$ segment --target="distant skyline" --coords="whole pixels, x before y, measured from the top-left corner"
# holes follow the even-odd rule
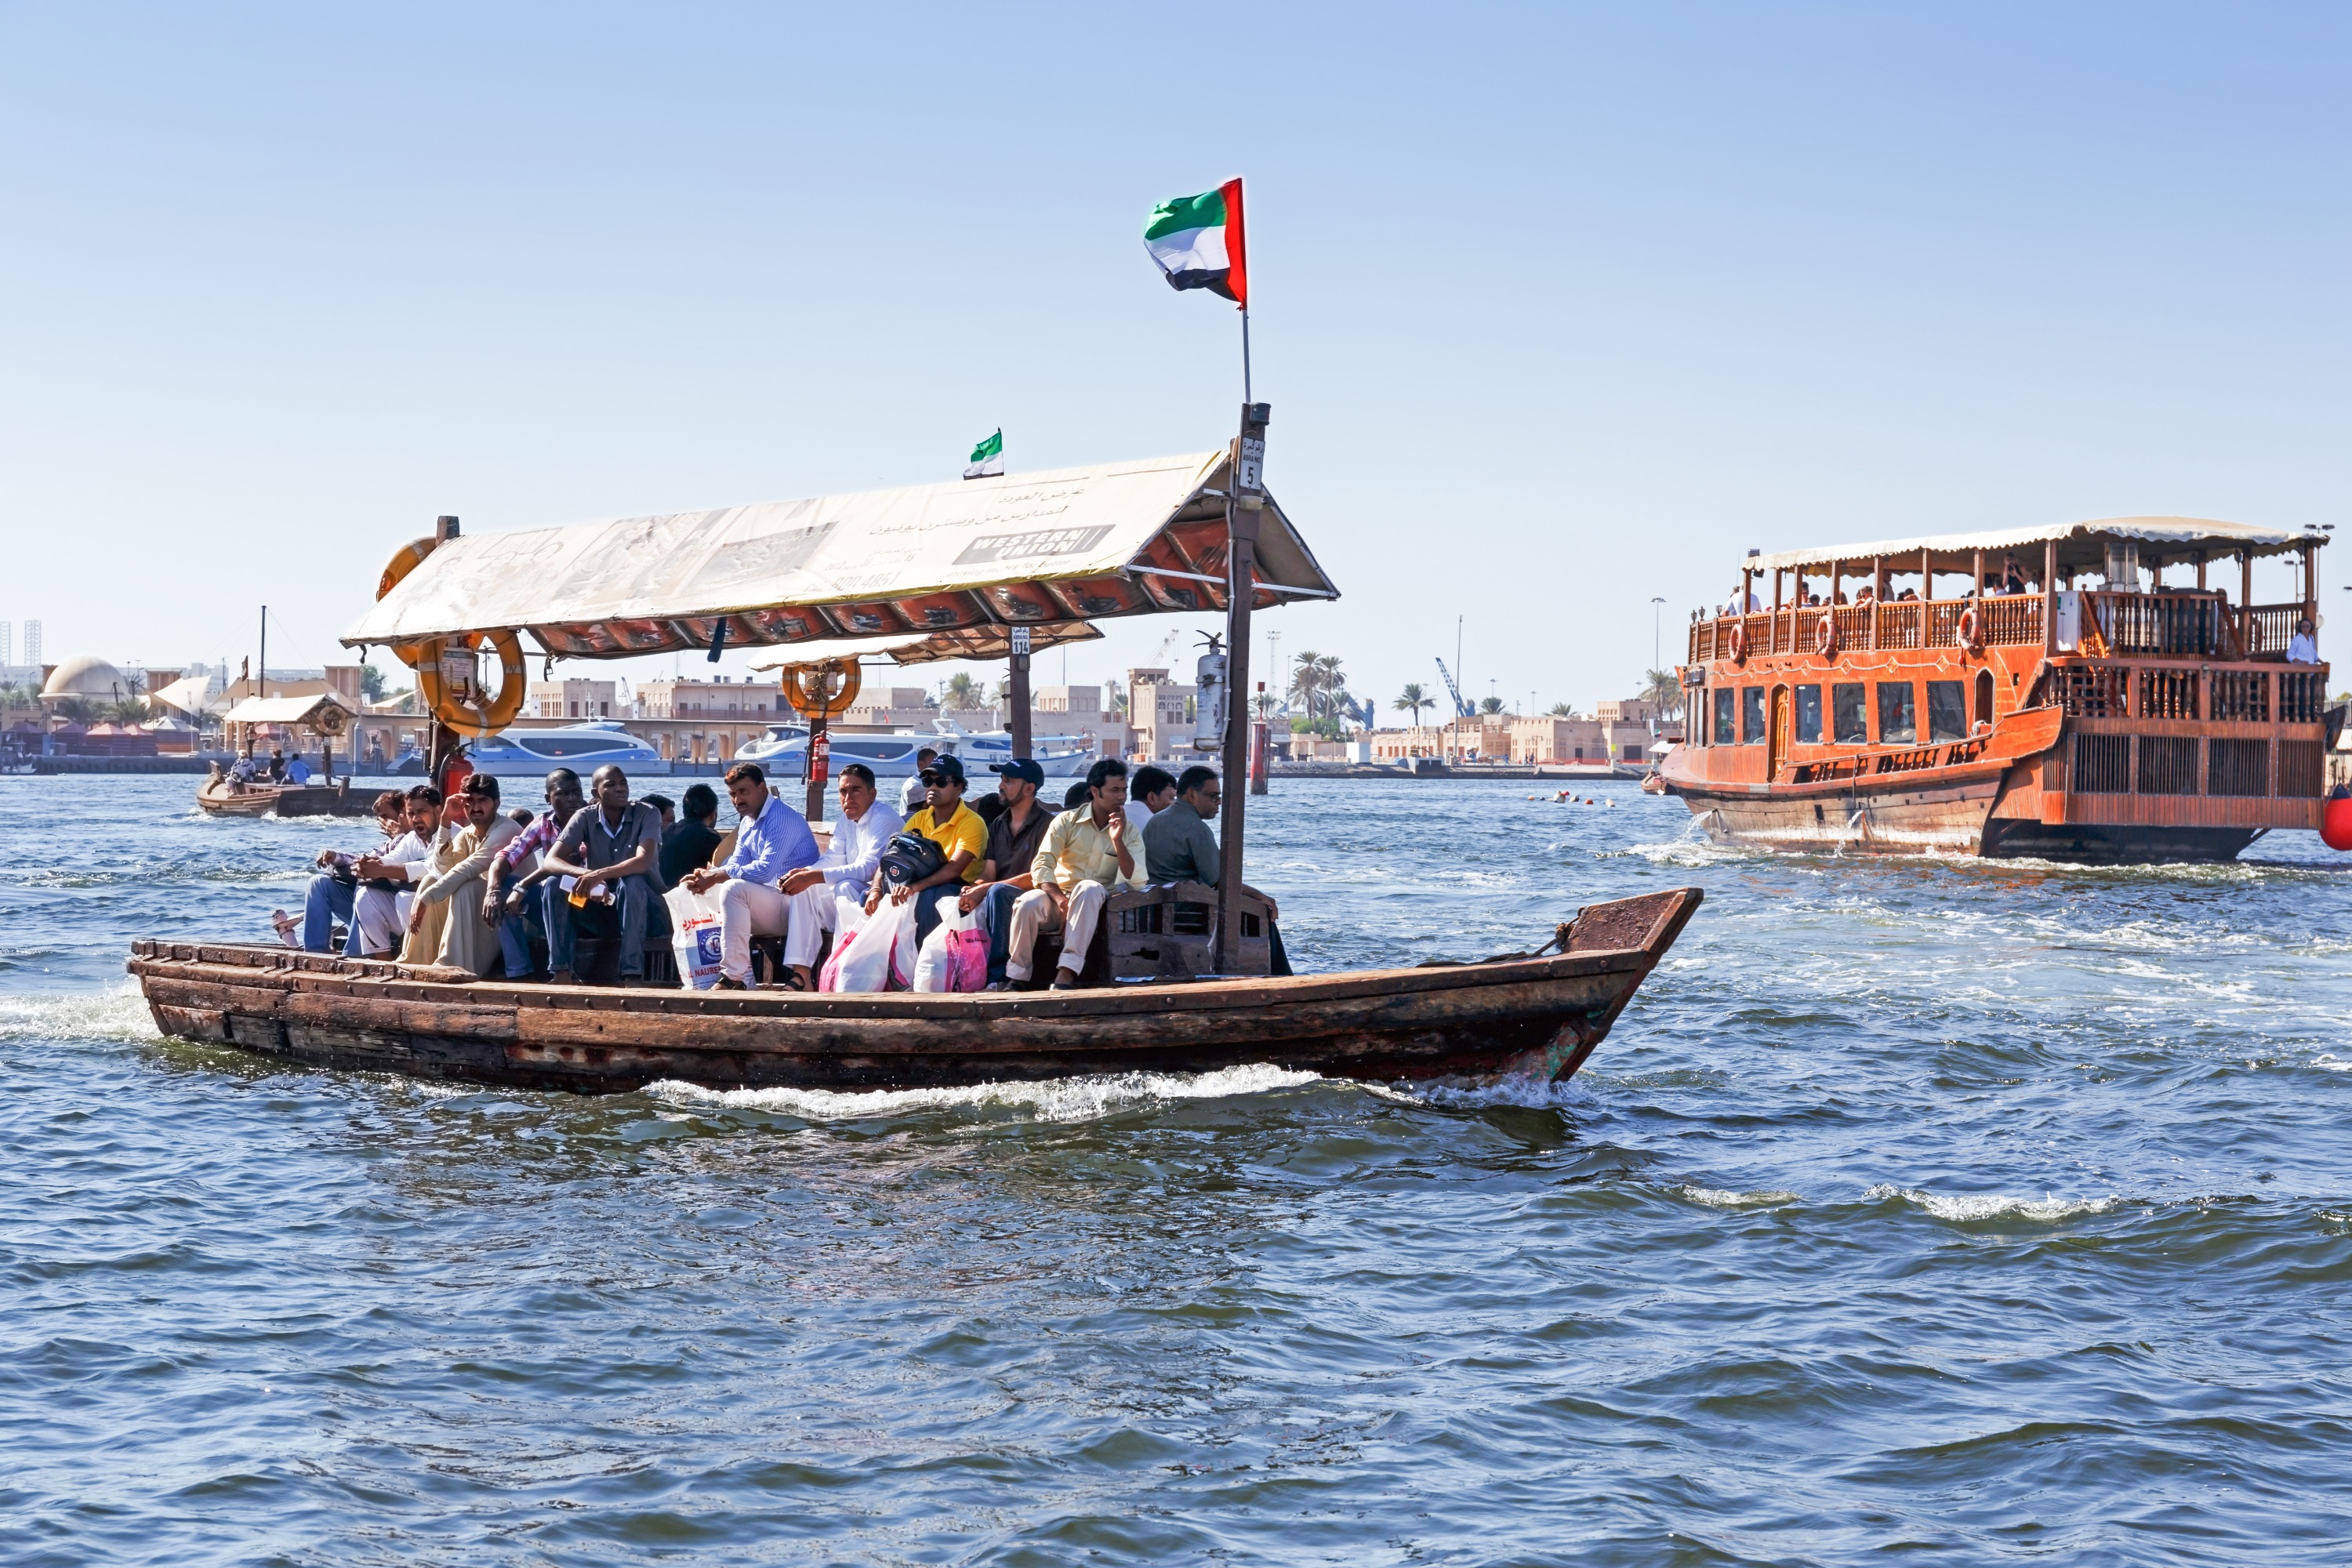
[[[1154,202],[1247,178],[1257,393],[1275,406],[1266,474],[1345,596],[1265,617],[1284,650],[1339,654],[1360,698],[1430,687],[1465,616],[1465,694],[1580,709],[1634,689],[1651,658],[1655,594],[1671,661],[1688,610],[1725,597],[1744,550],[2156,511],[2296,527],[2342,521],[2347,477],[2346,237],[2352,17],[2338,7],[1664,5],[1007,11],[599,8],[13,7],[0,12],[0,188],[16,241],[0,254],[0,512],[13,597],[38,605],[50,661],[81,652],[162,666],[250,655],[256,605],[273,605],[272,665],[331,663],[391,551],[447,511],[478,532],[956,478],[977,440],[1002,426],[1008,471],[1205,448],[1227,439],[1241,390],[1232,309],[1161,283],[1140,243]],[[1171,628],[1188,668],[1194,622],[1148,618],[1070,651],[1071,680],[1093,685],[1151,658]],[[562,672],[666,675],[667,658]]]

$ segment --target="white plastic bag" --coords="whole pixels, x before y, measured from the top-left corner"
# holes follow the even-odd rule
[[[917,992],[949,993],[958,989],[954,969],[954,952],[960,933],[974,928],[976,916],[951,905],[944,905],[940,923],[921,944],[914,967],[911,989]]]
[[[896,930],[887,909],[874,918],[866,917],[862,906],[844,898],[836,903],[839,924],[833,951],[820,976],[819,990],[840,992],[885,990],[889,980],[891,939]]]
[[[911,898],[902,905],[896,906],[895,924],[883,921],[877,921],[890,929],[891,936],[888,989],[911,989],[918,957],[917,931],[919,900]],[[880,913],[886,916],[892,912],[887,907]]]
[[[719,900],[715,894],[698,894],[680,885],[664,895],[671,917],[674,955],[682,988],[698,990],[712,988],[721,973],[722,934]]]

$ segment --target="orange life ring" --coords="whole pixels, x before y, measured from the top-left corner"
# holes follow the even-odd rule
[[[1958,644],[1972,650],[1979,647],[1979,622],[1976,609],[1972,605],[1962,612],[1957,626],[1957,637]]]
[[[485,739],[506,728],[519,713],[525,691],[524,657],[514,631],[503,629],[487,634],[473,634],[453,639],[430,638],[398,650],[416,672],[419,696],[435,717],[453,731]],[[473,652],[486,643],[497,653],[502,669],[496,697],[486,701],[468,676],[455,680],[449,665],[471,662]],[[448,666],[444,663],[445,652],[453,643],[458,651],[448,655]]]
[[[1744,662],[1747,656],[1747,641],[1743,621],[1736,619],[1730,634],[1730,656],[1734,662]]]
[[[375,597],[380,600],[415,569],[439,542],[436,538],[428,536],[412,541],[396,551],[381,574]],[[421,672],[424,663],[438,658],[437,646],[428,643],[392,644],[390,651],[414,670]]]
[[[780,674],[786,696],[795,711],[803,717],[833,719],[845,713],[861,690],[862,678],[859,661],[855,658],[784,666]],[[842,682],[837,691],[827,690],[835,677]]]
[[[1814,641],[1817,656],[1826,658],[1832,657],[1838,649],[1838,637],[1833,610],[1825,610],[1817,623]]]

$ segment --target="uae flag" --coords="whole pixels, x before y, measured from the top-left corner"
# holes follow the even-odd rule
[[[965,479],[999,476],[1003,473],[1002,428],[978,443],[972,450],[969,465],[962,475]]]
[[[1238,177],[1210,192],[1164,202],[1154,210],[1146,230],[1146,247],[1174,289],[1204,288],[1247,308],[1242,181]]]

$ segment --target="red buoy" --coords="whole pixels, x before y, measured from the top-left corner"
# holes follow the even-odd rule
[[[2352,851],[2352,796],[2340,796],[2327,801],[2321,831],[2322,839],[2329,847],[2341,851]]]

